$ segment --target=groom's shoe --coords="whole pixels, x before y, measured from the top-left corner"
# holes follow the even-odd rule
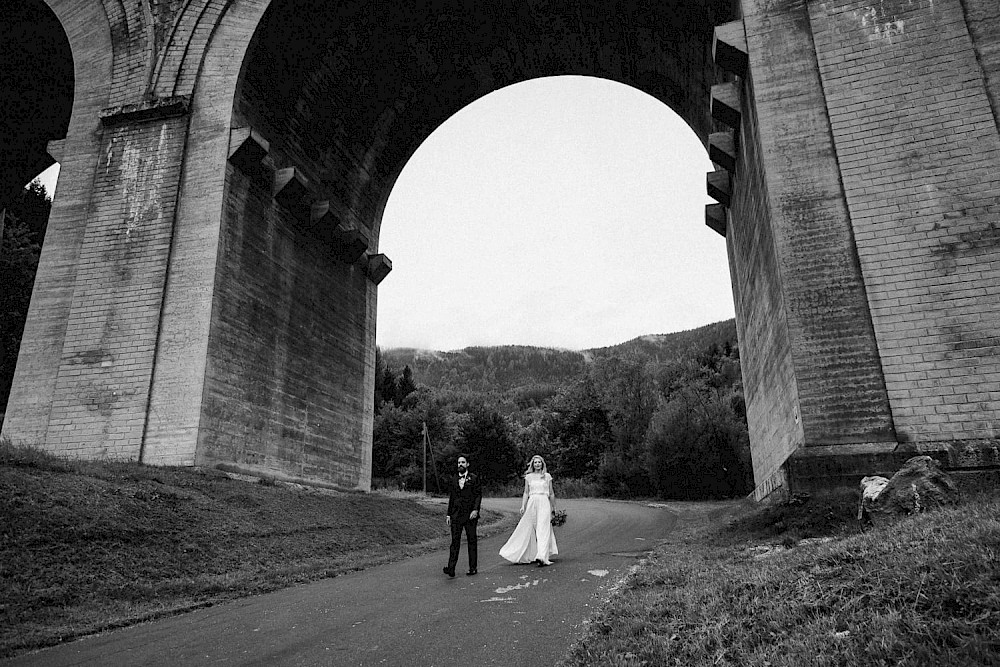
[[[465,574],[468,576],[472,576],[477,574],[479,572],[475,569],[471,569]]]
[[[454,569],[450,569],[447,566],[443,568],[444,575],[445,574],[451,578],[455,578],[455,573]]]

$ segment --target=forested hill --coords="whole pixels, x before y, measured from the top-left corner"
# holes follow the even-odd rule
[[[386,364],[397,373],[406,366],[410,367],[415,382],[436,389],[483,391],[505,391],[519,387],[560,385],[577,378],[590,362],[601,357],[614,357],[663,362],[681,358],[690,358],[714,344],[724,348],[726,343],[736,347],[735,320],[731,319],[682,332],[642,336],[614,346],[577,351],[525,346],[468,347],[458,351],[444,352],[405,348],[384,349],[381,356]]]

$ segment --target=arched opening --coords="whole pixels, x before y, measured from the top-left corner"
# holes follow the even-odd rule
[[[593,77],[565,76],[538,79],[510,86],[473,102],[440,126],[413,155],[395,183],[382,219],[380,249],[393,259],[393,273],[379,287],[378,346],[452,350],[471,345],[519,344],[579,350],[617,344],[642,335],[679,331],[734,317],[725,244],[704,226],[705,172],[712,168],[706,152],[691,128],[664,104],[632,87]]]
[[[569,75],[596,77],[631,86],[675,110],[704,142],[710,129],[709,88],[717,80],[710,47],[713,27],[735,16],[736,2],[722,0],[695,7],[683,0],[662,3],[628,2],[611,6],[595,0],[572,6],[553,4],[529,7],[513,2],[496,5],[427,3],[385,11],[370,3],[312,3],[301,0],[273,0],[263,14],[245,55],[233,103],[232,136],[220,233],[220,265],[214,285],[216,303],[210,331],[199,462],[220,460],[367,488],[370,465],[377,289],[370,262],[378,254],[380,225],[391,188],[414,151],[439,126],[468,104],[506,86],[543,77]]]
[[[74,77],[73,55],[65,32],[58,18],[42,0],[25,0],[5,8],[3,21],[0,25],[0,60],[4,65],[0,70],[0,145],[4,146],[3,167],[0,171],[0,210],[28,183],[55,162],[48,150],[48,142],[66,137],[73,103]]]
[[[47,172],[44,188],[32,181],[56,162],[49,152],[49,141],[65,138],[69,124],[73,101],[74,81],[73,59],[67,36],[58,18],[42,0],[26,0],[5,8],[0,27],[0,126],[0,232],[0,283],[3,287],[0,303],[0,415],[5,413],[39,259],[39,253],[48,220],[54,179]]]

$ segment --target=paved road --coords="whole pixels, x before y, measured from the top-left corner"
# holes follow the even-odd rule
[[[491,665],[531,667],[554,664],[580,634],[582,624],[636,559],[666,536],[676,523],[677,514],[662,506],[594,500],[564,500],[559,505],[569,512],[568,524],[556,530],[560,553],[551,568],[509,564],[496,554],[507,535],[481,539],[479,576],[464,577],[467,562],[464,541],[457,578],[449,579],[440,571],[448,557],[444,551],[244,600],[229,603],[85,639],[18,658],[10,664],[55,667],[74,665],[128,666],[225,665],[254,666],[384,665],[441,667]],[[520,499],[486,499],[486,507],[516,511]]]

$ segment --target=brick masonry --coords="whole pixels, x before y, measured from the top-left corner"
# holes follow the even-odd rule
[[[996,440],[1000,432],[1000,197],[1000,141],[996,117],[984,82],[996,74],[984,70],[977,58],[962,5],[958,0],[919,0],[915,2],[888,2],[872,7],[860,2],[831,2],[809,6],[824,88],[846,196],[868,291],[897,432],[901,442],[956,444],[965,441]],[[995,43],[979,44],[979,51],[996,49]]]
[[[804,427],[800,435],[786,411],[772,411],[788,395],[779,382],[766,397],[754,396],[751,387],[770,366],[756,355],[753,343],[744,355],[758,497],[780,484],[808,486],[893,471],[898,458],[929,451],[957,470],[999,465],[1000,396],[997,392],[998,252],[996,77],[1000,13],[986,3],[927,0],[910,2],[743,2],[751,72],[742,83],[750,108],[745,108],[737,192],[732,218],[729,239],[734,276],[752,269],[758,250],[750,247],[743,225],[767,232],[756,199],[766,196],[778,256],[776,280],[780,282],[785,310],[759,307],[766,302],[758,298],[740,323],[741,342],[749,342],[755,318],[788,323],[797,399]],[[771,414],[759,422],[753,402],[761,399]],[[734,280],[739,314],[742,285]],[[766,423],[773,435],[758,432]]]
[[[112,126],[104,134],[102,152],[77,265],[76,276],[45,441],[50,450],[84,458],[140,459],[154,354],[157,341],[166,270],[171,243],[180,167],[188,120],[185,116]]]

